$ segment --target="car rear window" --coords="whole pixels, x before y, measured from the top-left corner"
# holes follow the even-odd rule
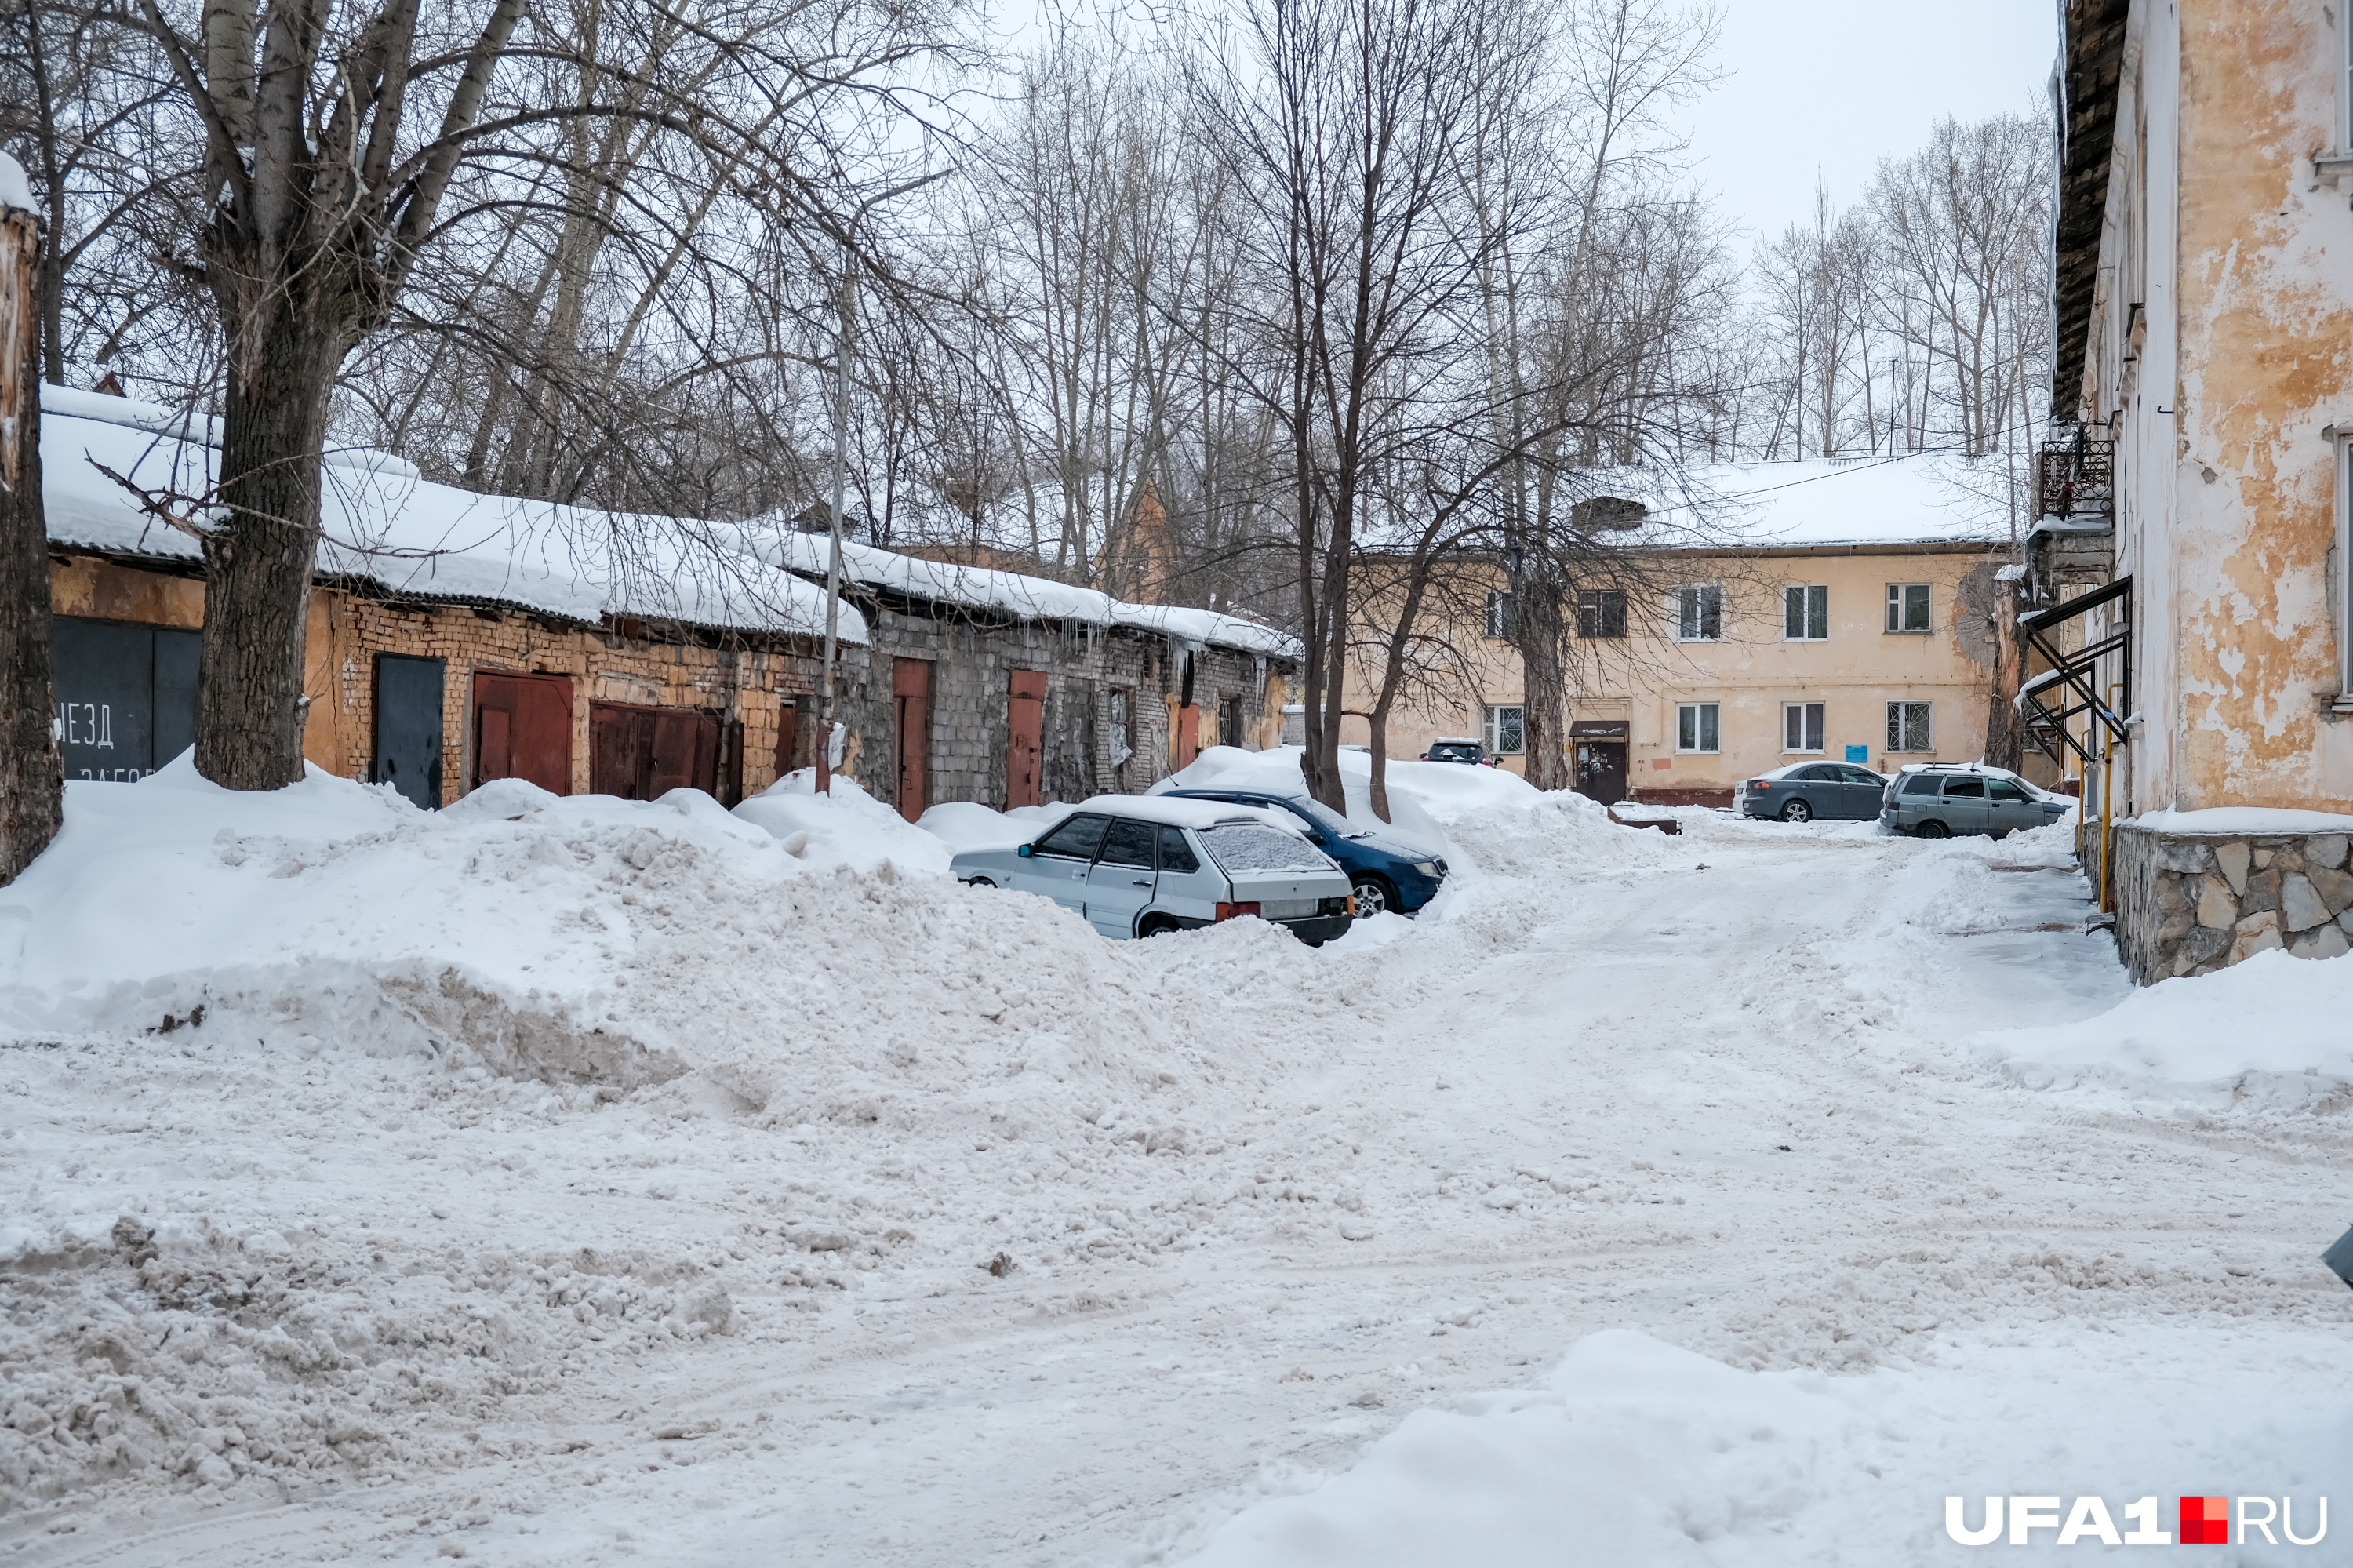
[[[1187,841],[1181,829],[1172,826],[1162,826],[1159,831],[1160,870],[1175,873],[1191,873],[1199,871],[1198,860]]]
[[[1202,840],[1213,858],[1227,874],[1248,873],[1312,872],[1331,870],[1333,864],[1319,851],[1295,835],[1264,824],[1238,822],[1219,824],[1202,832]]]
[[[1986,793],[1985,780],[1978,778],[1956,778],[1947,779],[1944,792],[1946,798],[1983,798]]]
[[[1936,796],[1940,792],[1943,781],[1941,776],[1923,773],[1912,775],[1905,780],[1901,793],[1905,796]]]

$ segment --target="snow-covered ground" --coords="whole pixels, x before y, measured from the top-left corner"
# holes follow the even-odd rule
[[[2352,1297],[2316,1259],[2348,1223],[2353,960],[2278,961],[2132,994],[2055,835],[1926,843],[1685,810],[1680,838],[1615,827],[1587,805],[1440,775],[1417,794],[1459,871],[1421,920],[1383,919],[1318,952],[1255,922],[1119,945],[1036,899],[958,886],[881,807],[779,792],[729,814],[691,793],[635,806],[498,786],[438,815],[324,778],[258,800],[169,770],[141,785],[70,785],[67,834],[0,906],[0,1563],[1941,1563],[1947,1495],[2140,1496],[2220,1493],[2316,1498],[2353,1466]],[[959,842],[997,831],[984,816],[948,813]]]

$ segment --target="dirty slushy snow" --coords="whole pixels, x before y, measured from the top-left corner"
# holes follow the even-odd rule
[[[1680,838],[1616,827],[1583,802],[1403,768],[1458,871],[1434,909],[1311,951],[1258,922],[1118,945],[1033,898],[957,886],[883,807],[799,797],[730,814],[697,795],[629,805],[497,786],[436,815],[343,780],[237,798],[174,769],[137,786],[71,785],[66,837],[0,901],[0,1561],[24,1563],[1352,1563],[1877,1564],[1947,1561],[1947,1495],[2105,1496],[2267,1493],[2306,1509],[2353,1460],[2343,1358],[2353,1298],[2316,1260],[2347,1224],[2348,960],[2276,963],[2131,993],[2056,831],[1934,844],[1685,811]]]

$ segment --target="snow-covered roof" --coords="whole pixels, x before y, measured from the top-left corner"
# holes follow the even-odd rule
[[[1925,453],[1905,456],[1690,466],[1669,494],[1653,478],[1626,477],[1620,493],[1644,501],[1652,511],[1644,530],[1629,535],[1630,540],[1673,546],[1676,533],[1749,548],[1856,545],[2008,542],[2009,531],[1998,472],[1980,472],[1947,454]]]
[[[751,631],[821,633],[827,611],[823,588],[741,552],[728,525],[603,512],[509,497],[481,495],[423,481],[411,464],[384,452],[350,449],[326,454],[320,575],[368,581],[398,597],[501,605],[594,624],[613,617]],[[195,538],[142,513],[136,498],[93,465],[100,463],[145,488],[198,496],[209,493],[217,467],[216,422],[140,401],[44,387],[41,446],[47,531],[51,543],[126,556],[193,561],[201,556]],[[851,644],[869,641],[862,616],[844,603],[839,635]]]
[[[1284,632],[1249,620],[1204,609],[1126,603],[1093,590],[1014,572],[929,560],[845,540],[842,568],[848,581],[925,600],[994,611],[1025,619],[1054,620],[1146,630],[1182,641],[1293,659],[1301,656],[1300,643]],[[826,535],[802,532],[779,519],[743,527],[744,547],[760,559],[819,580],[828,572],[829,540]]]

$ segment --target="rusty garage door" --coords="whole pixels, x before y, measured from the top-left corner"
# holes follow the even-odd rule
[[[1013,671],[1010,675],[1008,745],[1007,755],[1006,810],[1039,805],[1043,715],[1047,679],[1044,672]]]
[[[565,676],[478,672],[474,679],[474,787],[501,778],[521,778],[560,795],[571,792],[572,723],[572,681]]]
[[[649,801],[677,788],[694,788],[714,795],[718,793],[721,726],[717,715],[701,709],[596,703],[590,705],[591,743],[591,792]]]
[[[931,663],[923,660],[894,659],[892,683],[897,734],[897,806],[902,815],[911,822],[919,818],[927,805],[928,758],[930,744]]]

